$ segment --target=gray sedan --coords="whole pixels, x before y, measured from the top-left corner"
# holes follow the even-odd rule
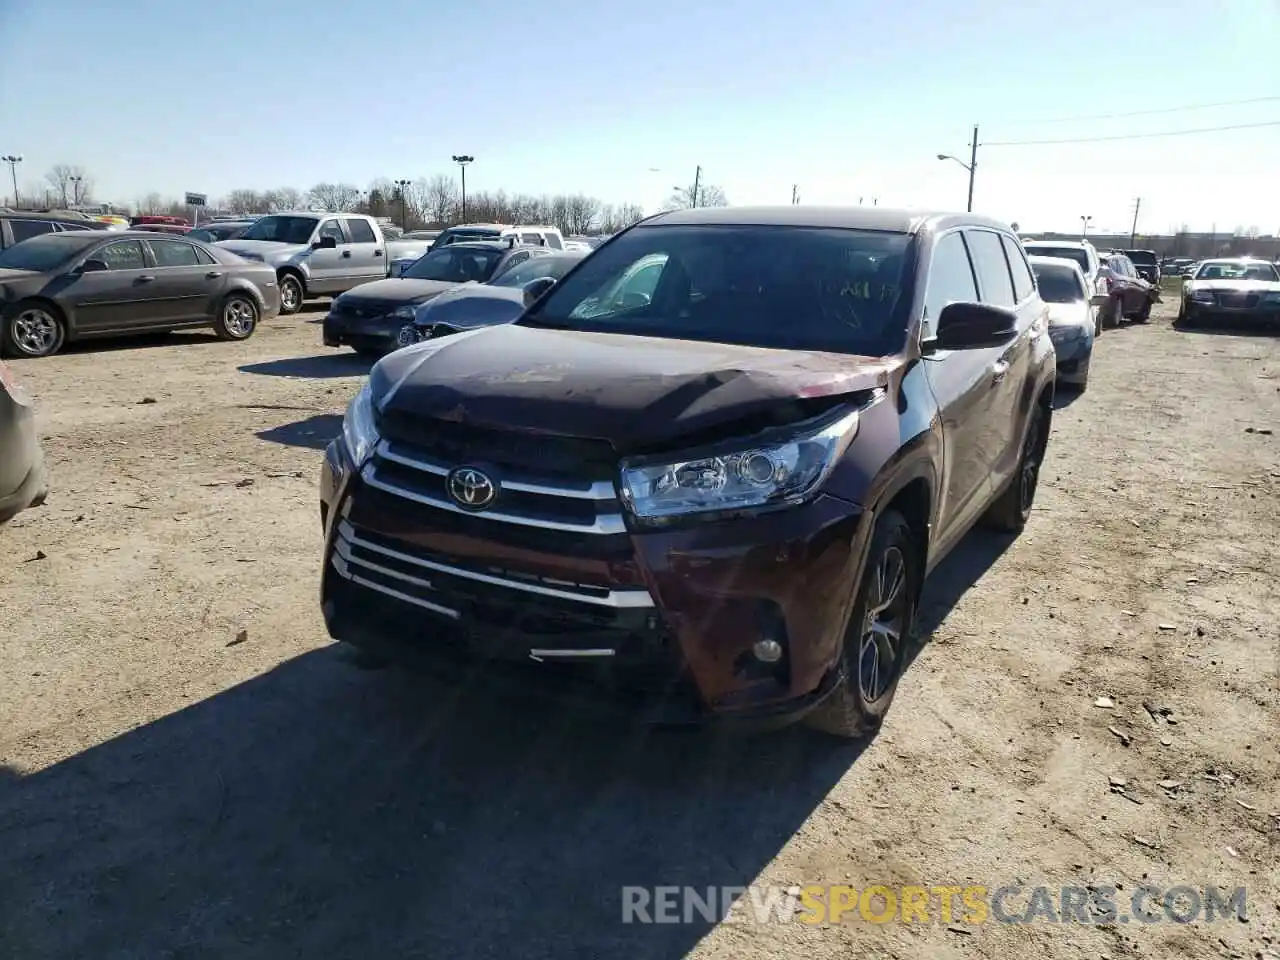
[[[280,300],[275,271],[265,264],[248,262],[230,252],[186,239],[136,231],[86,232],[46,234],[20,243],[0,254],[0,353],[21,357],[51,356],[69,340],[205,326],[211,327],[221,340],[243,340],[252,335],[259,322],[279,312]]]
[[[18,385],[10,370],[0,361],[0,523],[6,522],[23,509],[43,502],[47,488],[42,454],[36,434],[34,412],[27,394]]]

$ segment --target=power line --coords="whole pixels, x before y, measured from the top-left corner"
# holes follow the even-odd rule
[[[1008,126],[1043,125],[1095,120],[1114,119],[1184,112],[1203,109],[1257,104],[1280,101],[1280,96],[1266,96],[1239,100],[1213,102],[1127,112],[1086,115],[1046,119],[1032,119],[1017,121],[1007,121],[1002,124]]]
[[[980,146],[987,147],[1089,143],[1094,142],[1131,140],[1200,134],[1245,129],[1280,126],[1280,119],[1264,122],[1146,133],[1075,138],[985,142]]]

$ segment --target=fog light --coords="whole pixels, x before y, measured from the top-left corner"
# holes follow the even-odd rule
[[[775,663],[780,660],[783,654],[783,646],[774,639],[764,639],[758,641],[753,645],[752,652],[756,659],[763,663]]]

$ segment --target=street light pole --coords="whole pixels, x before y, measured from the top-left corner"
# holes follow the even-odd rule
[[[1087,239],[1087,234],[1088,226],[1092,219],[1092,215],[1081,215],[1080,219],[1082,223],[1082,232],[1081,236],[1082,240]]]
[[[698,205],[698,194],[700,181],[701,168],[699,164],[696,169],[691,200],[691,207],[696,208]]]
[[[73,186],[74,206],[78,207],[80,200],[80,185],[83,180],[83,176],[72,176],[68,178]],[[65,195],[64,197],[64,204],[65,202]]]
[[[10,165],[13,186],[14,208],[17,209],[20,207],[20,199],[18,193],[16,173],[16,166],[23,161],[23,155],[7,155],[0,158],[0,160]]]
[[[466,155],[453,155],[451,159],[461,167],[461,221],[466,223],[466,166],[474,161],[474,156]]]
[[[957,163],[968,172],[968,194],[966,210],[971,213],[973,209],[973,199],[975,179],[978,141],[978,125],[974,125],[972,136],[970,162],[966,163],[955,156],[944,154],[937,154],[937,160],[951,160]]]
[[[407,231],[407,221],[406,192],[407,188],[412,182],[407,179],[401,179],[392,182],[399,188],[401,210],[402,214],[402,230]]]

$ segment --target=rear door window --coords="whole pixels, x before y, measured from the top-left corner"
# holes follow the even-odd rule
[[[999,235],[993,232],[984,230],[966,230],[965,235],[978,279],[982,301],[990,305],[1013,308],[1016,301],[1010,270]]]
[[[156,261],[157,267],[186,267],[199,265],[200,261],[195,247],[188,243],[172,240],[163,240],[158,239],[148,241]]]
[[[350,234],[352,243],[376,243],[376,236],[370,224],[365,220],[357,218],[350,218],[345,220],[347,229]]]

